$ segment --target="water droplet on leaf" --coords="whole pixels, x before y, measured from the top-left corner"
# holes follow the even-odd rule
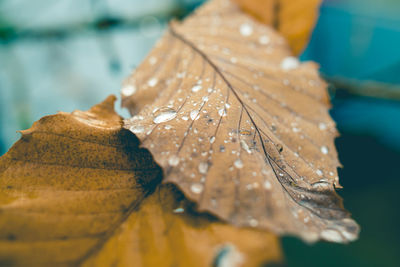
[[[121,90],[121,94],[126,97],[133,95],[136,91],[136,87],[133,85],[128,85],[124,86]]]
[[[153,87],[157,85],[158,81],[158,79],[156,78],[152,78],[147,82],[148,86]]]
[[[172,155],[168,160],[169,165],[175,167],[173,166],[177,166],[179,164],[180,160],[178,156],[174,155]]]
[[[198,84],[192,87],[192,92],[197,92],[201,90],[202,88],[202,86]]]
[[[241,159],[237,159],[234,163],[234,166],[239,169],[242,168],[243,168],[244,164],[243,166],[243,163]]]
[[[143,126],[138,125],[134,125],[129,128],[132,133],[136,134],[143,133],[145,130]]]
[[[173,119],[177,116],[177,112],[174,109],[167,107],[163,108],[161,108],[156,111],[155,110],[153,122],[157,124],[169,121]]]
[[[287,71],[289,71],[298,68],[300,64],[298,59],[294,57],[287,57],[283,59],[280,66],[282,70]]]
[[[240,32],[242,36],[248,36],[252,35],[253,31],[253,26],[248,23],[243,23],[240,27]]]
[[[198,183],[195,183],[191,185],[191,191],[196,194],[200,194],[203,191],[204,187],[202,184]]]
[[[321,152],[324,154],[328,154],[329,151],[327,147],[326,146],[322,146],[321,148]]]
[[[206,174],[208,170],[208,163],[204,162],[201,162],[198,167],[199,172],[202,174]]]

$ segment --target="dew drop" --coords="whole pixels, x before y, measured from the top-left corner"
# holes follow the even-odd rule
[[[154,117],[153,122],[157,124],[169,121],[173,119],[177,116],[177,112],[173,109],[168,107],[164,107],[166,108],[161,108],[157,110],[154,114]]]
[[[174,166],[173,167],[178,165],[180,161],[179,157],[175,155],[171,155],[173,156],[169,157],[168,162],[170,166]]]
[[[227,243],[222,246],[217,248],[218,249],[216,254],[214,258],[215,258],[213,266],[220,267],[237,267],[242,266],[245,261],[245,257],[234,245]]]
[[[175,213],[183,213],[185,211],[184,208],[177,208],[172,211]]]
[[[312,184],[312,187],[316,189],[329,189],[331,185],[331,184],[325,181],[318,181],[320,182],[316,182]]]
[[[186,72],[180,72],[182,73],[177,73],[177,78],[181,78],[180,79],[185,77],[186,76]]]
[[[121,90],[121,94],[126,97],[133,95],[136,91],[137,90],[135,86],[133,85],[128,85],[124,86]]]
[[[300,132],[300,129],[296,127],[293,127],[292,130],[295,134],[296,133]]]
[[[329,151],[327,147],[326,146],[322,146],[321,149],[320,149],[323,154],[328,154]]]
[[[153,87],[157,85],[158,81],[158,79],[156,78],[152,78],[147,82],[148,86]]]
[[[193,86],[191,90],[193,92],[197,92],[201,90],[202,88],[202,86],[198,84],[194,86]]]
[[[250,226],[253,227],[257,227],[258,225],[258,221],[255,219],[251,219],[249,222]]]
[[[259,43],[263,45],[265,45],[269,44],[270,40],[269,36],[265,35],[263,35],[259,37]]]
[[[198,183],[195,183],[191,185],[191,191],[196,194],[200,194],[203,191],[204,187],[202,184]]]
[[[199,118],[198,113],[199,115],[199,111],[197,110],[192,110],[190,114],[191,119],[193,120],[197,120]]]
[[[280,66],[282,70],[287,71],[292,70],[298,68],[300,64],[298,59],[295,57],[285,57],[281,62]]]
[[[264,188],[268,190],[269,190],[273,187],[272,186],[270,182],[271,181],[265,181],[264,184]]]
[[[144,119],[144,117],[139,115],[135,115],[135,116],[131,118],[131,121],[135,121],[139,120],[139,121]]]
[[[239,169],[243,168],[244,164],[243,166],[243,163],[241,159],[237,159],[234,163],[234,166]]]
[[[189,118],[187,116],[183,116],[182,119],[182,120],[187,121]]]
[[[129,129],[132,133],[136,134],[143,133],[144,131],[144,127],[140,125],[134,125],[129,128]]]
[[[319,123],[318,127],[319,127],[320,130],[326,130],[327,129],[327,125],[324,123]]]
[[[242,139],[240,141],[241,146],[247,153],[251,154],[252,152],[249,147],[247,143]]]
[[[248,36],[252,35],[253,31],[253,27],[249,23],[245,23],[241,25],[240,24],[240,29],[239,29],[242,36]]]
[[[226,112],[225,109],[220,109],[218,112],[219,115],[223,117],[226,116]]]
[[[206,162],[202,162],[198,165],[198,169],[201,174],[206,174],[208,170],[208,164]]]
[[[157,58],[153,56],[151,58],[150,56],[149,62],[152,66],[153,65],[157,63]]]
[[[213,144],[215,141],[215,136],[212,136],[210,139],[210,143]]]
[[[326,240],[328,241],[335,242],[339,242],[337,243],[343,242],[343,239],[339,232],[335,230],[331,229],[326,229],[321,232],[321,237]]]
[[[318,169],[316,172],[317,175],[319,176],[323,176],[323,174],[322,170]]]
[[[164,127],[166,130],[169,130],[173,127],[171,125],[167,125]]]

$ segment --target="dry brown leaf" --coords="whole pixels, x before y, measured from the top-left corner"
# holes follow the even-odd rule
[[[262,22],[272,26],[286,38],[292,50],[296,54],[300,54],[307,44],[308,42],[318,16],[318,11],[321,0],[254,0],[234,0],[243,10]]]
[[[164,170],[164,181],[177,184],[189,198],[197,203],[199,210],[210,212],[236,225],[258,227],[272,230],[277,233],[285,233],[297,235],[310,242],[322,239],[337,242],[347,242],[357,238],[358,226],[343,207],[341,198],[336,194],[334,186],[339,187],[337,174],[338,160],[334,142],[337,132],[328,112],[329,102],[325,84],[319,77],[316,64],[310,63],[300,64],[291,54],[283,38],[272,29],[254,20],[245,14],[234,4],[226,0],[214,0],[205,5],[182,23],[172,23],[167,33],[158,43],[145,61],[126,82],[122,90],[124,106],[129,108],[134,117],[126,121],[125,127],[135,133]]]
[[[110,97],[106,101],[87,112],[61,113],[43,118],[34,124],[31,129],[22,132],[22,138],[0,160],[0,263],[5,264],[33,265],[56,263],[76,263],[87,257],[99,248],[112,233],[141,202],[150,189],[143,189],[142,182],[152,183],[159,181],[160,174],[149,153],[138,148],[138,140],[130,133],[121,129],[122,120],[113,110],[114,97]]]
[[[108,241],[100,252],[87,261],[86,266],[113,266],[116,261],[121,266],[180,266],[184,267],[225,266],[252,266],[259,267],[269,263],[281,263],[282,257],[278,237],[268,232],[249,229],[240,229],[218,221],[209,216],[196,214],[191,204],[173,187],[164,185],[153,194],[145,199],[138,212],[133,213],[115,235]]]
[[[199,266],[215,260],[221,247],[228,251],[224,260],[243,260],[247,266],[258,266],[262,262],[281,261],[280,247],[277,237],[270,233],[251,230],[242,230],[217,221],[209,216],[189,213],[190,205],[178,192],[170,187],[164,187],[146,199],[160,181],[161,171],[154,163],[148,151],[138,148],[138,140],[133,134],[122,128],[122,120],[113,110],[114,97],[109,97],[105,102],[94,107],[87,112],[76,111],[71,114],[63,113],[43,118],[34,124],[31,129],[22,132],[22,138],[0,160],[0,265],[48,266],[61,265],[123,266]],[[185,212],[177,214],[179,206],[185,208]]]

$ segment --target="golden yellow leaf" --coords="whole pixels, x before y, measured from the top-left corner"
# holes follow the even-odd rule
[[[206,266],[217,258],[220,249],[225,248],[227,253],[225,260],[238,260],[247,266],[258,266],[260,262],[281,261],[280,247],[277,237],[270,233],[241,229],[222,223],[211,217],[190,212],[190,204],[175,190],[165,186],[153,193],[161,178],[161,169],[154,164],[148,151],[138,148],[138,140],[133,134],[122,128],[122,120],[114,111],[113,104],[115,97],[110,98],[86,112],[61,113],[43,118],[34,124],[31,129],[22,132],[22,137],[0,161],[0,265],[47,266],[66,265],[121,266]],[[175,210],[183,206],[186,211]]]
[[[125,122],[125,127],[137,135],[145,148],[149,149],[156,161],[164,169],[164,181],[177,184],[189,198],[197,203],[200,211],[210,212],[235,225],[256,227],[272,230],[276,233],[297,235],[310,242],[322,239],[337,242],[347,242],[357,238],[358,226],[343,207],[341,198],[335,193],[335,186],[339,187],[337,168],[339,164],[334,142],[337,132],[334,123],[328,113],[329,103],[325,82],[320,79],[316,65],[310,62],[302,64],[293,57],[284,39],[271,28],[252,19],[228,0],[212,0],[181,23],[172,23],[169,29],[144,62],[125,83],[122,91],[123,103],[135,116]]]
[[[272,26],[282,34],[287,39],[292,51],[296,54],[300,54],[307,44],[317,19],[319,11],[320,0],[251,0],[233,0],[245,11],[262,22]]]

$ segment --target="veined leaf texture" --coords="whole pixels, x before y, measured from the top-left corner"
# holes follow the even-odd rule
[[[339,163],[334,143],[337,131],[328,111],[330,106],[325,82],[319,77],[316,63],[301,63],[293,56],[285,39],[272,28],[262,24],[246,14],[235,4],[228,0],[213,0],[206,4],[181,23],[173,22],[166,33],[143,63],[127,80],[122,90],[123,104],[135,116],[125,121],[125,127],[137,135],[145,148],[149,149],[155,160],[164,169],[164,181],[176,184],[188,198],[198,204],[198,210],[209,212],[235,225],[268,229],[280,234],[296,235],[311,243],[319,239],[337,242],[348,242],[357,238],[359,228],[344,208],[341,199],[335,192],[335,187],[340,187],[337,174]]]

